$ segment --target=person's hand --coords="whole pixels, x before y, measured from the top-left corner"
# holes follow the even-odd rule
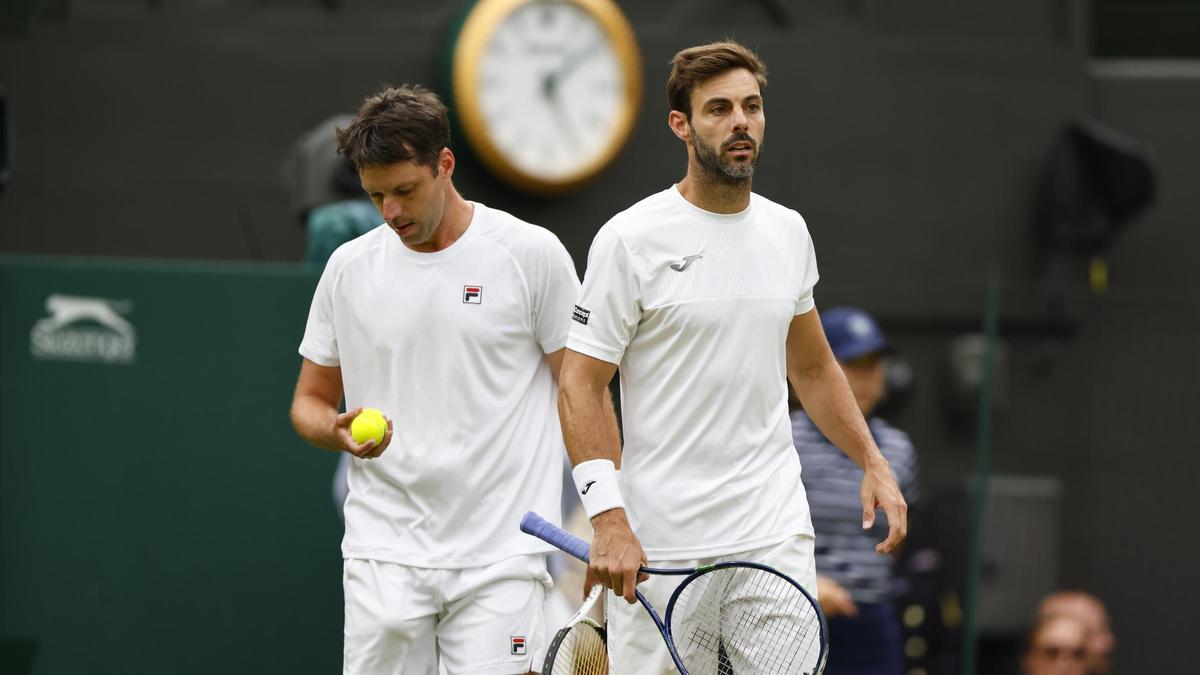
[[[338,415],[334,424],[334,434],[343,450],[361,459],[371,459],[379,457],[389,445],[393,435],[393,421],[385,416],[387,423],[387,430],[381,442],[376,443],[374,439],[370,439],[363,444],[356,443],[350,429],[352,421],[362,412],[363,408],[358,408]]]
[[[590,566],[588,566],[586,570],[582,588],[582,599],[586,599],[594,586],[600,583]]]
[[[888,520],[889,530],[887,538],[876,546],[876,552],[880,554],[892,553],[907,536],[907,505],[887,461],[880,455],[875,461],[867,464],[861,488],[861,499],[863,507],[863,529],[867,530],[874,526],[876,509],[883,508]]]
[[[598,514],[591,520],[594,531],[593,541],[591,546],[589,572],[600,583],[611,589],[631,604],[636,602],[635,585],[648,578],[647,574],[639,572],[639,568],[647,563],[644,551],[629,525],[624,509],[616,508]]]
[[[828,577],[817,575],[818,601],[827,619],[841,616],[850,617],[857,616],[858,612],[857,607],[847,590],[840,584]]]

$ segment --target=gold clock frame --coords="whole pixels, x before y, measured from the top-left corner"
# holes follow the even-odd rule
[[[503,180],[520,189],[543,195],[559,195],[573,191],[597,176],[611,164],[628,141],[641,104],[642,88],[642,61],[633,29],[614,0],[556,0],[573,4],[595,18],[613,45],[624,80],[624,93],[615,133],[595,159],[571,174],[552,180],[526,172],[510,161],[489,136],[481,107],[478,87],[485,50],[493,33],[508,16],[522,6],[545,0],[479,0],[466,16],[453,51],[451,74],[451,86],[454,105],[464,134],[485,165]]]

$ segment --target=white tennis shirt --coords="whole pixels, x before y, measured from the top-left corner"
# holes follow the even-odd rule
[[[315,293],[299,354],[322,366],[341,366],[347,409],[376,406],[395,422],[392,443],[379,459],[350,461],[343,556],[425,567],[458,568],[485,565],[516,555],[552,550],[518,529],[521,516],[531,509],[554,521],[559,520],[563,443],[556,408],[556,388],[544,355],[563,348],[580,283],[568,253],[553,233],[477,203],[468,230],[448,248],[434,253],[412,252],[386,224],[342,246],[331,256]]]
[[[801,215],[754,194],[746,211],[731,215],[713,214],[690,204],[673,185],[615,216],[599,231],[591,247],[583,288],[566,347],[619,366],[624,443],[619,481],[632,527],[651,560],[693,559],[751,550],[813,532],[788,413],[786,379],[786,339],[792,318],[815,308],[812,293],[818,277],[813,244]]]

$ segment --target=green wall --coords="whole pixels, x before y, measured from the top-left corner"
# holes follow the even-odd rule
[[[296,265],[212,265],[0,257],[0,638],[31,637],[39,644],[33,672],[39,675],[94,673],[337,673],[341,657],[340,525],[329,498],[335,456],[306,446],[293,433],[286,415],[299,363],[297,352],[317,271]],[[104,361],[95,345],[107,346],[109,356],[127,356],[130,343],[120,332],[84,316],[40,335],[42,357],[32,355],[34,324],[50,316],[46,300],[52,295],[113,300],[136,335],[132,362]]]

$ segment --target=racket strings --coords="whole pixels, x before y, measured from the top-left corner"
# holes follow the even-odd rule
[[[681,588],[671,615],[671,633],[681,658],[692,675],[760,674],[765,675],[783,674],[798,675],[815,672],[821,653],[820,621],[812,605],[804,594],[782,576],[757,568],[736,566],[717,569],[696,577]]]
[[[552,645],[551,650],[552,667],[543,671],[547,675],[608,675],[608,657],[604,638],[599,628],[588,622],[580,622],[562,631]]]

